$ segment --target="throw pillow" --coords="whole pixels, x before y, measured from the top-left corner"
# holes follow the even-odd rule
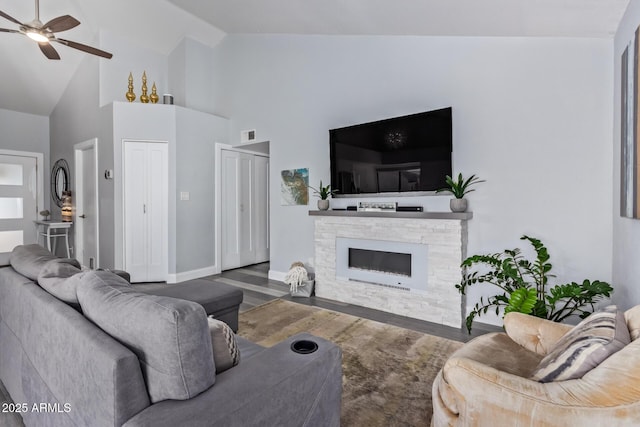
[[[49,261],[58,258],[40,245],[34,244],[29,245],[22,245],[14,248],[10,256],[10,265],[20,274],[34,281],[36,281],[39,274],[43,266]]]
[[[630,343],[630,337],[624,314],[613,305],[594,313],[587,317],[561,338],[545,357],[541,361],[531,378],[542,383],[581,378],[611,355],[623,348]]]
[[[211,337],[213,356],[216,373],[220,373],[238,364],[240,360],[240,354],[234,333],[228,325],[224,322],[213,318],[213,316],[209,316],[208,319],[209,330]]]
[[[132,286],[119,276],[107,271],[89,271],[84,277],[81,285],[77,290],[78,299],[85,316],[103,330],[135,353],[138,357],[151,402],[155,403],[166,399],[179,400],[190,399],[212,386],[215,381],[215,369],[205,311],[202,306],[194,302],[174,298],[144,294],[135,290]]]
[[[76,291],[77,287],[80,283],[85,273],[81,272],[80,265],[76,259],[70,259],[57,258],[46,262],[40,272],[37,279],[39,285],[48,292],[57,298],[68,303],[77,304],[78,302]]]

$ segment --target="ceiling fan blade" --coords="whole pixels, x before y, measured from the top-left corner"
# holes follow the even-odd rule
[[[48,59],[53,60],[58,60],[61,58],[60,57],[57,51],[49,43],[38,43],[39,47],[42,52]]]
[[[0,32],[16,33],[20,33],[20,31],[11,29],[0,28]]]
[[[76,49],[98,56],[103,57],[108,59],[112,58],[112,54],[102,50],[89,46],[80,43],[58,38],[52,40]]]
[[[64,15],[53,19],[43,25],[43,28],[48,29],[52,32],[60,32],[68,30],[73,28],[79,25],[81,23],[76,19],[69,15]]]
[[[23,24],[14,18],[7,14],[1,11],[0,12],[0,16],[4,17],[6,19],[19,25],[23,25]]]

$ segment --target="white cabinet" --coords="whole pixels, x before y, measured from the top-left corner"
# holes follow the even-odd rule
[[[124,141],[123,172],[124,214],[124,269],[130,273],[132,282],[167,281],[168,270],[168,143],[161,142]]]
[[[222,149],[220,163],[221,171],[221,220],[222,224],[221,255],[221,262],[222,270],[226,270],[269,260],[269,240],[268,231],[269,227],[268,206],[268,176],[269,160],[266,156],[229,149]]]

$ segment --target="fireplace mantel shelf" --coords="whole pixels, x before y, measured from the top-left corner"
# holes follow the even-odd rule
[[[398,218],[421,219],[432,219],[455,220],[470,220],[473,216],[473,212],[464,212],[460,213],[448,212],[363,212],[343,210],[328,210],[324,211],[312,210],[308,212],[310,216],[333,216],[356,217],[379,217]]]

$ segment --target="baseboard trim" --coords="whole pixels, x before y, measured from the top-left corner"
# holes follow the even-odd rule
[[[287,273],[273,270],[270,269],[268,273],[268,277],[271,281],[272,280],[283,282]]]
[[[216,266],[211,266],[203,268],[174,274],[168,274],[167,283],[173,284],[208,276],[220,273],[219,272]]]

